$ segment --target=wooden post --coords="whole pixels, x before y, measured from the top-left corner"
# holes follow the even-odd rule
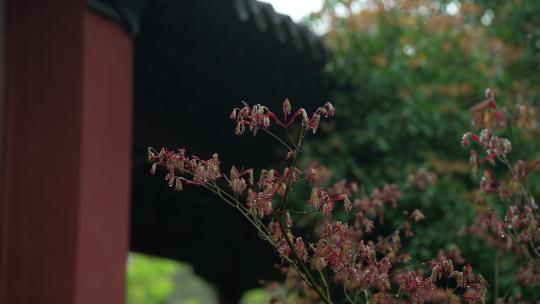
[[[4,125],[0,212],[0,304],[68,304],[123,303],[125,291],[125,266],[128,249],[131,161],[132,99],[132,38],[114,23],[96,15],[88,10],[86,0],[10,0],[9,5],[8,27],[7,94],[4,112]]]

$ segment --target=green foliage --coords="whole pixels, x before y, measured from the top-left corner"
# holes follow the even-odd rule
[[[265,289],[261,288],[257,288],[259,289],[254,289],[250,290],[245,293],[244,294],[240,302],[242,304],[264,304],[269,303],[271,298],[271,294]]]
[[[131,253],[128,260],[127,289],[128,304],[209,304],[218,302],[215,292],[210,285],[194,274],[191,268],[188,264],[166,259],[148,256],[136,253]]]
[[[307,147],[307,154],[333,169],[335,176],[359,181],[366,193],[388,182],[403,183],[409,174],[420,167],[435,171],[440,179],[435,189],[403,198],[400,203],[406,209],[420,208],[426,215],[427,221],[415,230],[416,234],[405,249],[421,261],[433,256],[439,248],[446,248],[456,242],[464,252],[465,258],[479,269],[491,282],[496,251],[487,248],[473,236],[457,236],[464,226],[472,224],[476,215],[472,190],[474,185],[467,168],[468,155],[460,146],[459,141],[464,131],[471,129],[469,108],[483,99],[483,92],[488,87],[495,89],[500,105],[511,107],[517,103],[534,104],[540,95],[539,51],[540,47],[540,1],[433,1],[411,0],[359,2],[334,0],[325,2],[325,7],[315,18],[331,20],[331,28],[326,37],[333,55],[327,67],[328,80],[334,89],[331,95],[338,110],[336,116],[337,123],[324,126],[330,135]],[[515,140],[520,146],[522,155],[538,157],[538,139]],[[402,218],[398,211],[390,214],[390,222],[396,226]],[[514,262],[509,258],[503,260],[502,266],[510,273]],[[508,287],[512,279],[504,280],[501,285]],[[460,10],[451,12],[449,4]]]
[[[131,253],[128,260],[128,266],[127,283],[128,285],[127,296],[129,304],[164,304],[174,289],[174,277],[178,272],[180,267],[177,262],[169,260],[146,256],[141,254]]]

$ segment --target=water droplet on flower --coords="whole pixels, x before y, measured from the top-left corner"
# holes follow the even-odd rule
[[[505,235],[504,234],[500,234],[500,238],[505,238]]]

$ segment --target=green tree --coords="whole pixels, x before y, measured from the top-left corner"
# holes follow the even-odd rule
[[[493,267],[497,253],[472,236],[457,237],[462,228],[474,222],[476,205],[472,203],[474,199],[473,184],[466,161],[469,157],[460,147],[459,142],[464,130],[470,129],[470,108],[483,99],[483,92],[488,87],[494,88],[501,106],[511,107],[518,103],[537,104],[540,91],[539,55],[540,45],[540,3],[536,1],[436,1],[414,0],[370,1],[327,0],[322,11],[313,17],[314,23],[324,20],[332,24],[326,38],[333,56],[327,67],[328,80],[334,89],[331,95],[338,111],[336,117],[337,123],[325,126],[332,134],[309,146],[309,151],[314,159],[326,158],[325,165],[330,165],[337,177],[345,177],[358,180],[366,192],[387,182],[402,182],[419,167],[437,172],[439,179],[437,186],[422,194],[403,197],[400,203],[407,208],[421,208],[428,219],[423,226],[417,228],[415,237],[407,246],[407,250],[420,261],[432,256],[439,248],[446,248],[455,243],[462,249],[467,260],[478,266],[488,279],[494,278]],[[518,154],[538,157],[538,140],[533,137],[514,136],[515,144],[521,148]],[[501,286],[508,288],[513,280],[514,259],[504,257],[500,268],[509,275],[501,280]],[[391,219],[392,225],[398,225],[401,217],[396,211]],[[532,134],[539,134],[537,127]]]

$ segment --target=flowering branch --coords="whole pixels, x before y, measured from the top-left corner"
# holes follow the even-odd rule
[[[414,271],[395,273],[390,272],[394,265],[407,262],[407,254],[400,254],[400,231],[404,231],[406,237],[412,236],[410,220],[419,221],[425,217],[418,209],[409,214],[390,236],[380,237],[377,244],[363,237],[374,231],[376,221],[383,222],[383,210],[387,204],[392,208],[397,208],[401,190],[392,184],[376,189],[367,197],[350,200],[357,191],[356,183],[339,182],[328,189],[323,188],[324,180],[322,171],[314,165],[304,169],[298,168],[298,161],[307,135],[316,133],[322,119],[335,115],[335,109],[329,101],[310,115],[302,107],[293,112],[290,102],[287,98],[282,105],[283,120],[263,105],[250,106],[246,103],[232,111],[230,118],[235,121],[235,134],[240,135],[248,131],[255,135],[261,129],[288,149],[286,157],[291,163],[281,171],[276,169],[260,170],[257,182],[254,169],[239,170],[233,166],[227,176],[221,170],[218,153],[206,160],[193,155],[187,156],[185,148],[174,151],[163,148],[159,151],[148,148],[148,159],[151,164],[151,173],[155,174],[160,167],[166,170],[165,180],[171,188],[181,191],[185,185],[200,186],[213,193],[230,206],[238,210],[281,257],[288,279],[298,278],[303,289],[302,294],[314,301],[321,301],[328,304],[337,303],[342,299],[351,303],[369,303],[369,299],[395,298],[408,299],[414,302],[428,300],[434,302],[446,302],[458,289],[462,290],[463,299],[469,303],[479,303],[485,298],[487,282],[480,276],[474,276],[469,265],[462,272],[454,271],[452,261],[447,257],[440,257],[420,266],[429,265],[432,274],[425,278]],[[313,237],[305,238],[295,234],[291,213],[303,215],[312,215],[320,229],[312,233]],[[296,203],[288,200],[295,184],[305,180],[311,191],[304,207],[312,210],[304,213],[292,209]],[[421,170],[408,178],[408,183],[422,190],[436,182],[436,175]],[[344,212],[355,214],[353,226],[334,220],[333,212],[342,205]],[[272,123],[283,130],[290,144],[269,129]],[[440,288],[437,283],[442,280],[454,280],[456,288]],[[289,131],[296,123],[301,129],[295,140]],[[397,296],[392,290],[398,290]],[[474,140],[476,136],[468,135]]]
[[[480,190],[476,201],[490,205],[488,212],[479,214],[476,228],[471,227],[470,231],[477,233],[487,239],[489,243],[499,247],[508,254],[517,254],[525,257],[526,266],[520,269],[517,275],[518,280],[525,285],[540,285],[540,257],[537,253],[540,248],[540,217],[535,199],[530,193],[525,182],[539,163],[538,159],[528,166],[525,161],[510,162],[509,155],[512,151],[512,144],[510,140],[496,135],[495,128],[501,131],[507,130],[514,137],[513,128],[531,124],[533,119],[531,114],[534,110],[524,105],[515,105],[514,116],[508,120],[506,116],[507,111],[498,107],[494,94],[491,90],[487,89],[485,94],[486,100],[471,108],[474,125],[482,129],[479,135],[469,132],[465,133],[462,138],[462,146],[467,147],[474,143],[482,148],[482,153],[471,149],[469,162],[474,176],[486,163],[495,168],[499,162],[503,165],[510,177],[497,176],[491,168],[483,168],[483,174],[480,180]],[[504,216],[498,213],[495,205],[505,207],[506,211]],[[498,295],[498,280],[496,278],[495,294]],[[503,297],[504,301],[509,295],[509,291]],[[479,154],[485,154],[484,158],[480,159]],[[497,278],[499,274],[496,268]]]

